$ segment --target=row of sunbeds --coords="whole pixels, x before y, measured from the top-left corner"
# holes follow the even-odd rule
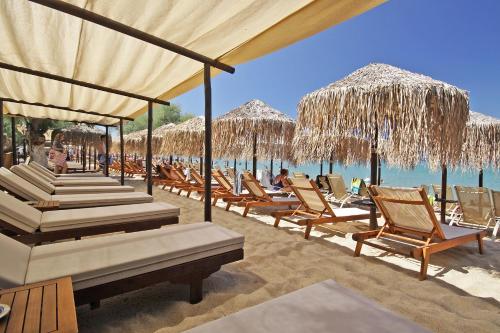
[[[27,165],[14,166],[11,170],[0,168],[0,187],[5,191],[0,191],[0,253],[9,253],[0,257],[0,289],[67,276],[72,276],[76,304],[92,303],[96,305],[101,299],[163,281],[190,284],[190,302],[199,302],[202,297],[202,281],[223,265],[243,258],[243,236],[211,223],[195,223],[177,226],[180,212],[179,208],[164,202],[153,202],[153,198],[145,193],[133,192],[133,188],[123,187],[111,178],[86,174],[56,175],[37,163],[32,162]],[[53,200],[60,202],[60,209],[51,211],[41,211],[33,207],[34,202]],[[60,189],[70,189],[78,194],[60,194]],[[126,188],[113,192],[105,192],[109,189]],[[84,236],[94,236],[89,238],[80,239]]]

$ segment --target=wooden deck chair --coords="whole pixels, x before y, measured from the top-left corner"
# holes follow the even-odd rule
[[[229,181],[224,175],[221,170],[217,169],[212,169],[212,176],[220,186],[220,187],[212,192],[212,204],[214,207],[219,199],[224,199],[225,201],[232,202],[242,201],[242,200],[253,197],[249,194],[243,194],[235,195],[233,189],[233,185]],[[226,207],[226,211],[230,208]]]
[[[226,198],[225,200],[227,203],[226,210],[228,210],[233,203],[245,207],[242,217],[246,217],[249,211],[253,207],[279,207],[286,206],[290,207],[300,205],[300,201],[296,198],[280,197],[273,197],[266,192],[265,190],[250,172],[244,172],[242,181],[243,185],[249,192],[249,196],[240,200],[233,200]]]
[[[234,182],[234,181],[236,177],[236,173],[234,168],[226,168],[226,171],[229,178]]]
[[[455,189],[462,214],[455,217],[450,223],[450,225],[456,224],[462,226],[474,227],[488,230],[487,229],[491,227],[498,230],[498,224],[496,221],[494,210],[494,204],[492,201],[492,196],[487,188],[482,187],[469,187],[455,186]]]
[[[305,239],[309,239],[310,233],[313,226],[318,224],[344,222],[368,219],[370,216],[370,212],[356,208],[341,208],[333,210],[314,181],[308,181],[308,183],[298,186],[295,182],[292,186],[293,191],[301,203],[300,207],[294,210],[279,211],[272,214],[276,219],[274,226],[278,228],[281,217],[290,216],[301,218],[296,224],[302,225],[306,225]]]
[[[500,191],[492,190],[490,188],[490,193],[493,206],[493,215],[495,218],[495,226],[493,230],[493,236],[497,236],[499,228],[500,228]]]
[[[301,172],[293,172],[292,175],[293,173],[293,178],[304,178],[305,180],[306,176],[305,173]]]
[[[346,190],[346,186],[342,175],[338,174],[328,174],[327,177],[328,182],[329,182],[332,193],[325,198],[334,203],[339,204],[341,209],[351,198],[358,196],[356,194],[350,193]]]
[[[359,257],[363,244],[391,252],[407,255],[421,260],[421,267],[419,276],[420,280],[426,279],[428,266],[431,254],[446,250],[472,241],[478,241],[479,253],[483,253],[482,237],[487,233],[483,230],[479,231],[471,229],[444,225],[440,224],[433,209],[428,200],[425,190],[418,188],[395,188],[373,186],[368,187],[371,195],[384,218],[385,222],[384,226],[378,230],[355,233],[352,238],[357,242],[354,256]],[[368,242],[369,239],[383,239],[406,244],[411,246],[409,253],[385,246],[379,243]]]
[[[203,177],[198,173],[198,171],[193,168],[190,169],[190,174],[192,179],[194,183],[192,190],[187,194],[188,198],[192,192],[197,192],[200,196],[200,201],[203,201],[204,197],[205,187],[205,181]],[[211,190],[213,191],[217,191],[221,190],[221,186],[211,184]]]

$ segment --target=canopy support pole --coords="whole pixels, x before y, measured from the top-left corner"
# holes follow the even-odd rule
[[[84,174],[86,171],[86,143],[84,142],[82,143],[81,152],[81,158],[82,162],[83,172]]]
[[[170,155],[169,158],[169,164],[172,165],[173,163],[173,155]]]
[[[281,170],[283,169],[283,161],[281,158],[280,163],[280,172],[281,174]]]
[[[97,151],[95,146],[94,145],[93,153],[94,157],[93,155],[94,166],[94,170],[97,170]]]
[[[19,164],[17,162],[17,155],[16,136],[16,122],[15,117],[11,117],[11,128],[12,148],[12,161],[13,165]]]
[[[257,134],[256,132],[254,136],[253,147],[253,153],[252,164],[253,176],[256,177],[257,167]]]
[[[373,141],[371,146],[370,167],[370,185],[374,185],[378,184],[377,175],[377,168],[378,156],[377,151],[378,131],[375,132],[375,137]],[[372,204],[370,207],[370,230],[377,230],[378,226],[376,214],[376,207],[372,197],[371,200]]]
[[[146,164],[147,187],[147,193],[152,196],[152,138],[153,116],[153,103],[148,101],[148,111],[147,134],[147,141]]]
[[[120,120],[120,180],[122,187],[124,184],[125,168],[124,163],[125,165],[124,145],[123,134],[123,120]]]
[[[479,180],[478,185],[479,187],[483,187],[483,169],[481,168],[479,172]]]
[[[377,155],[377,165],[378,169],[377,176],[377,185],[381,186],[381,162],[380,155]]]
[[[440,216],[441,220],[441,223],[446,223],[446,203],[447,197],[446,199],[447,179],[447,168],[446,164],[442,164],[442,170],[441,191],[441,212]]]
[[[320,160],[320,176],[323,176],[323,160]]]
[[[91,168],[91,163],[92,159],[91,161],[92,149],[92,144],[89,143],[87,147],[88,147],[88,169],[90,172]]]
[[[27,159],[27,152],[26,147],[27,149],[26,142],[26,134],[24,135],[23,144],[23,158],[25,163]]]
[[[203,177],[204,173],[203,160],[203,156],[200,156],[199,165],[200,173]]]
[[[245,171],[249,170],[248,169],[248,162],[249,161],[245,160]]]
[[[109,126],[106,125],[105,128],[105,136],[106,134],[105,143],[105,155],[104,172],[105,176],[109,176]]]
[[[205,148],[205,184],[204,193],[205,191],[204,210],[204,218],[206,222],[212,222],[211,209],[211,176],[212,154],[212,102],[211,79],[211,74],[210,72],[211,68],[209,64],[205,62],[204,67],[204,80],[205,114],[205,140],[204,144]]]
[[[270,173],[271,181],[272,183],[273,173],[273,158],[271,158],[270,165]]]
[[[236,159],[234,159],[233,163],[233,167],[235,175],[236,175],[237,171],[237,166]]]
[[[3,133],[4,128],[3,123],[4,123],[3,104],[3,100],[0,99],[0,167],[3,167],[4,165],[4,131]]]
[[[330,159],[329,164],[329,174],[332,174],[333,172],[333,163]]]

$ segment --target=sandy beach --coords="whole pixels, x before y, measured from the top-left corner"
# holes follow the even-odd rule
[[[361,258],[354,258],[349,234],[367,228],[365,223],[347,223],[334,226],[317,228],[311,235],[311,240],[304,240],[302,229],[285,222],[278,230],[268,224],[273,220],[253,213],[247,219],[240,216],[237,209],[227,212],[217,207],[213,211],[213,222],[245,235],[245,260],[225,266],[204,282],[204,300],[195,306],[187,302],[188,287],[164,283],[103,301],[99,309],[90,310],[88,306],[82,306],[77,309],[80,332],[181,332],[185,330],[326,279],[333,279],[343,286],[348,287],[379,303],[393,311],[435,332],[500,332],[500,242],[485,238],[485,255],[479,255],[475,243],[432,256],[428,280],[420,282],[417,277],[418,263],[410,259],[375,251],[364,247]],[[202,221],[203,213],[203,203],[154,188],[155,201],[165,201],[181,207],[180,223],[190,223]],[[145,184],[141,181],[129,181],[139,191],[145,191]]]

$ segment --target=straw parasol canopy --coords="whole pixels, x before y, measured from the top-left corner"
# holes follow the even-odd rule
[[[213,139],[216,143],[213,148],[213,153],[215,157],[238,158],[252,158],[254,141],[257,141],[257,157],[260,159],[289,159],[291,154],[289,142],[291,142],[294,134],[295,124],[294,120],[285,114],[271,107],[260,100],[254,99],[216,119],[213,124]]]
[[[142,129],[144,130],[135,131],[123,136],[123,139],[125,148],[128,152],[132,152],[141,154],[145,154],[146,150],[146,147],[144,139],[147,135],[147,129]]]
[[[152,135],[152,151],[154,155],[157,155],[161,153],[161,149],[163,144],[163,137],[167,131],[175,127],[175,123],[169,123],[161,126],[153,130]],[[145,147],[147,139],[147,135],[143,137],[143,144]]]
[[[101,142],[100,136],[105,134],[103,130],[87,125],[88,124],[79,123],[66,128],[62,129],[66,142],[73,145],[81,145],[85,144],[96,145]]]
[[[164,131],[162,138],[163,138],[163,143],[160,152],[161,154],[170,155],[177,154],[175,155],[190,156],[202,156],[203,154],[205,130],[205,117],[199,116],[190,119]]]
[[[495,169],[500,168],[500,119],[496,118],[476,112],[470,110],[470,117],[466,127],[466,133],[463,148],[461,163],[462,168],[467,169],[479,170],[490,166]]]
[[[303,97],[298,106],[298,118],[296,132],[293,143],[293,150],[298,161],[317,160],[328,160],[332,156],[342,156],[343,140],[354,138],[362,139],[375,144],[377,152],[391,165],[402,167],[413,167],[422,160],[426,160],[433,170],[443,164],[454,166],[460,161],[462,142],[469,111],[469,100],[467,92],[444,82],[384,64],[370,64],[342,79]],[[361,154],[360,159],[365,162],[367,157]]]

